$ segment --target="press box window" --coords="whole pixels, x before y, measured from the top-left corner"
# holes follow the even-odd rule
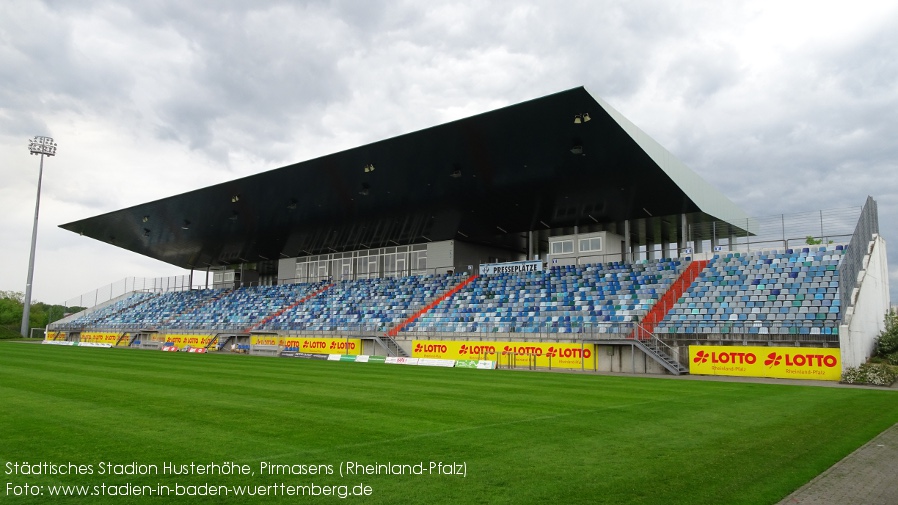
[[[580,252],[602,251],[602,241],[601,237],[592,237],[594,238],[580,239],[579,244],[579,248]]]
[[[573,240],[564,240],[562,241],[557,241],[552,243],[551,248],[551,252],[553,255],[568,254],[573,253]]]

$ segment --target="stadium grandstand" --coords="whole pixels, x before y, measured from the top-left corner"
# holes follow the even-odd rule
[[[324,354],[492,360],[499,366],[524,366],[641,373],[714,373],[833,379],[816,368],[845,369],[868,359],[889,306],[885,244],[879,232],[876,202],[869,197],[862,208],[753,219],[601,99],[580,87],[353,149],[62,225],[67,230],[190,270],[189,279],[176,287],[142,284],[49,326],[47,341],[170,350],[198,349],[273,355]]]

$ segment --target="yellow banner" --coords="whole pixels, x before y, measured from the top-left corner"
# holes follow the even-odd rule
[[[298,348],[298,352],[325,354],[340,354],[361,355],[362,342],[361,339],[347,338],[315,338],[293,337],[284,337],[282,340],[284,347],[293,348]]]
[[[690,374],[703,375],[716,375],[823,380],[840,381],[842,371],[840,349],[826,348],[780,347],[722,346],[710,346],[695,345],[689,346]]]
[[[108,332],[82,332],[80,335],[80,342],[115,345],[120,337],[122,333]]]
[[[215,335],[180,334],[167,334],[164,342],[172,342],[176,348],[182,349],[188,346],[192,348],[204,348],[211,342]]]
[[[54,341],[66,341],[66,336],[65,332],[54,331],[46,332],[46,336],[45,340]]]
[[[250,337],[250,345],[261,345],[280,346],[284,338],[277,335],[254,335]]]
[[[554,343],[518,342],[447,341],[441,340],[413,340],[412,345],[412,357],[442,359],[485,359],[499,362],[499,366],[506,366],[512,363],[518,367],[526,367],[534,358],[536,367],[547,367],[575,369],[595,369],[595,345],[589,344]]]

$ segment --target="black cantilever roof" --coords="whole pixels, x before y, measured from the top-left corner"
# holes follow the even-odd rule
[[[478,115],[235,180],[61,225],[65,229],[184,268],[199,268],[349,250],[454,239],[520,249],[522,233],[533,230],[561,230],[565,228],[687,214],[697,221],[719,219],[745,222],[743,212],[608,105],[580,87]]]

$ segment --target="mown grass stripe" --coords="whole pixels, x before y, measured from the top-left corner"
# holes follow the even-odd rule
[[[898,420],[898,405],[894,391],[655,379],[637,377],[466,370],[260,358],[223,354],[197,355],[0,343],[0,420],[6,428],[0,435],[0,466],[10,461],[185,463],[215,461],[297,463],[460,461],[468,463],[468,478],[369,475],[348,480],[333,477],[315,478],[323,484],[363,481],[376,489],[363,503],[614,503],[655,504],[774,503]],[[169,478],[32,476],[33,483],[158,482]],[[184,483],[222,482],[256,484],[309,482],[311,477],[210,478],[195,476],[177,478]],[[56,499],[58,503],[161,503],[159,499],[108,497],[104,499]],[[229,503],[296,502],[296,498],[243,498]],[[212,500],[179,498],[176,503],[208,503]],[[20,498],[10,503],[43,503],[47,500]]]

